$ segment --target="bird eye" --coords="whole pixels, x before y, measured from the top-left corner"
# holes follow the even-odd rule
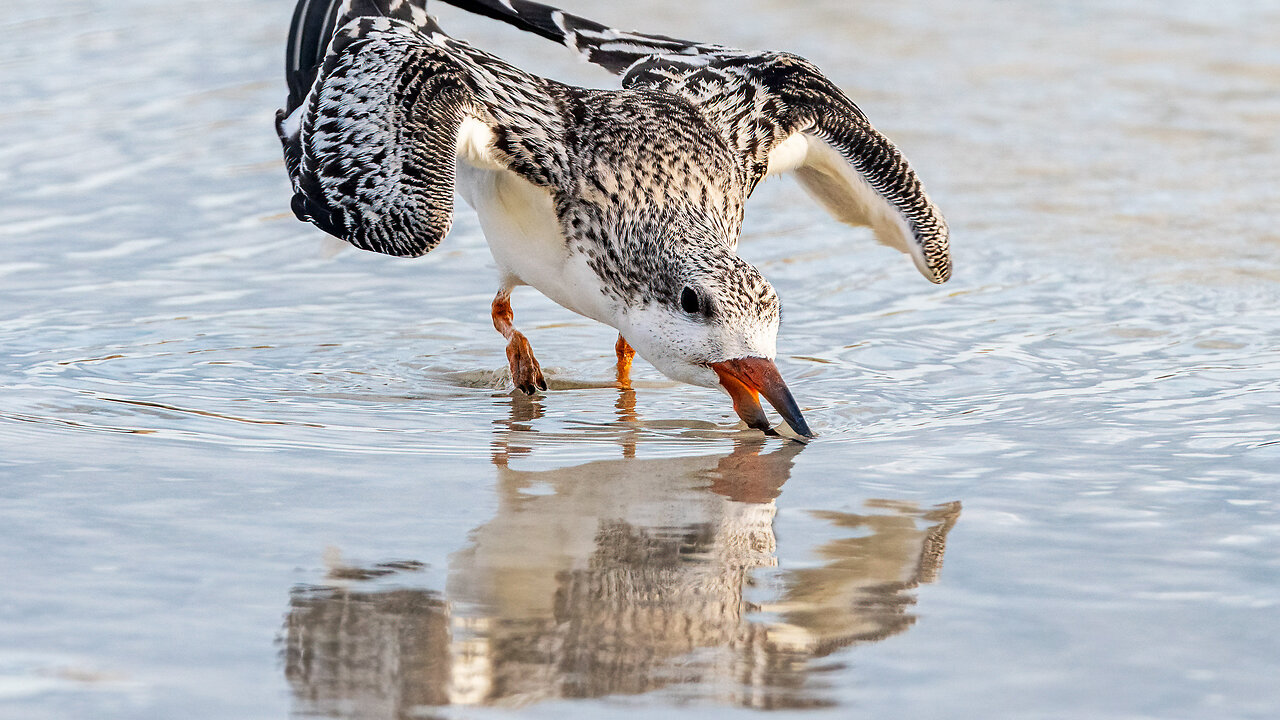
[[[700,314],[702,311],[702,306],[701,299],[696,291],[690,287],[687,286],[683,288],[680,297],[680,304],[683,311],[692,315]]]

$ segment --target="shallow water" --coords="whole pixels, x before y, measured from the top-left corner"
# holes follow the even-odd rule
[[[775,283],[787,308],[778,362],[820,438],[806,448],[741,431],[722,395],[670,383],[641,363],[634,394],[612,387],[612,334],[526,291],[516,293],[517,324],[527,331],[555,391],[531,400],[508,391],[502,346],[487,317],[494,272],[474,216],[462,210],[446,244],[420,261],[324,250],[318,232],[293,220],[270,118],[284,96],[279,66],[290,3],[249,0],[177,5],[149,0],[70,1],[7,8],[0,25],[16,42],[0,46],[0,532],[0,718],[491,717],[521,717],[729,716],[746,707],[888,717],[1272,718],[1280,706],[1280,469],[1280,54],[1275,3],[844,2],[640,2],[586,12],[626,26],[742,46],[791,48],[817,61],[910,156],[952,225],[956,278],[934,288],[900,256],[825,218],[790,180],[766,183],[751,203],[740,250]],[[544,43],[444,10],[445,27],[526,65],[581,84],[610,82]]]

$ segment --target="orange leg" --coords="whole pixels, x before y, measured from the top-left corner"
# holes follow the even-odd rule
[[[636,409],[636,392],[631,388],[630,371],[635,352],[620,334],[615,346],[617,358],[617,380],[619,391],[619,396],[615,406],[617,408],[619,421],[624,424],[633,426],[640,422]],[[636,452],[638,431],[634,427],[624,431],[621,440],[624,458],[635,458]]]
[[[617,357],[617,382],[619,387],[626,389],[631,387],[630,372],[635,351],[620,334],[615,345],[615,350]]]
[[[502,290],[494,298],[491,309],[494,326],[508,341],[506,351],[509,362],[512,379],[516,387],[526,394],[533,395],[538,389],[547,390],[547,385],[527,338],[513,327],[513,312],[510,302],[510,290]]]

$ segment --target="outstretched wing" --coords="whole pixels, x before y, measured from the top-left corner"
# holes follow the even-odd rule
[[[745,165],[752,189],[768,175],[794,171],[802,186],[839,222],[872,228],[878,241],[910,255],[922,275],[936,283],[945,282],[952,274],[947,225],[902,153],[872,126],[860,109],[810,62],[786,53],[751,53],[715,45],[691,42],[657,35],[620,31],[549,6],[526,0],[444,0],[451,5],[494,18],[565,45],[589,61],[623,76],[624,87],[656,89],[683,96],[702,108],[709,121],[718,125]]]
[[[685,95],[715,116],[745,164],[752,189],[768,175],[794,172],[802,187],[836,219],[849,225],[871,227],[877,240],[910,256],[920,273],[935,284],[949,280],[952,271],[947,223],[927,194],[922,183],[899,149],[873,126],[857,106],[808,60],[782,52],[719,57],[703,67],[674,74],[671,60],[659,59],[638,65],[629,72],[640,82],[663,82],[670,91]]]
[[[636,62],[654,55],[677,54],[687,57],[733,50],[716,45],[695,43],[659,35],[623,31],[608,27],[592,20],[566,12],[558,8],[529,0],[442,0],[448,4],[473,13],[499,20],[518,28],[565,45],[587,61],[605,68],[616,74],[621,74]]]
[[[558,162],[553,144],[520,139],[556,137],[563,130],[549,84],[444,35],[418,4],[403,0],[300,0],[289,50],[290,102],[276,119],[294,189],[293,208],[297,216],[360,248],[401,256],[421,256],[438,245],[452,225],[456,163],[459,159],[483,167],[508,169],[537,184],[546,184],[550,166]],[[327,27],[333,27],[331,40],[323,40]]]

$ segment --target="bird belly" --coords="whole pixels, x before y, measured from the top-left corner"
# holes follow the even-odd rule
[[[564,236],[549,192],[504,169],[482,169],[460,162],[457,168],[457,186],[461,195],[476,211],[492,254],[505,281],[513,280],[533,287],[561,306],[584,316],[611,325],[609,305],[600,280],[580,254],[571,252]]]

